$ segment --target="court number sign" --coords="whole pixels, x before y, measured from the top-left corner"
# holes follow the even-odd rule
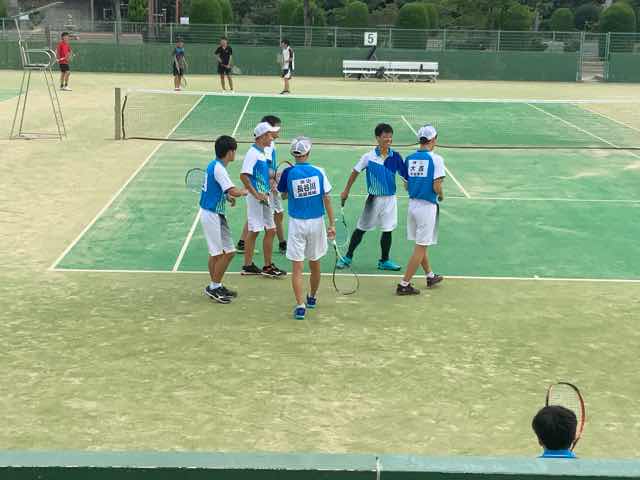
[[[364,37],[364,45],[367,46],[376,46],[377,44],[378,33],[376,32],[365,32]]]

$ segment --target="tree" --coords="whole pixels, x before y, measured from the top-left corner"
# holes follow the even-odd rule
[[[413,2],[411,3],[407,3],[402,6],[399,11],[396,23],[396,27],[403,29],[425,29],[429,28],[427,15],[424,3]]]
[[[369,19],[372,26],[385,25],[395,25],[397,20],[398,14],[398,6],[394,3],[390,3],[392,4],[387,4],[382,8],[377,9],[371,12]]]
[[[575,22],[574,15],[572,11],[568,8],[559,8],[552,14],[551,21],[551,29],[555,31],[569,31],[573,30]]]
[[[314,1],[310,1],[309,7],[310,13],[310,22],[309,26],[322,26],[326,25],[326,14],[324,10],[317,5]],[[304,5],[300,2],[292,14],[292,25],[297,25],[301,26],[304,25]]]
[[[618,2],[607,8],[602,14],[600,18],[600,31],[605,32],[636,32],[636,16],[634,11],[629,4],[622,2]]]
[[[501,26],[502,30],[517,31],[528,30],[531,28],[533,21],[533,15],[531,11],[527,6],[520,4],[512,4],[506,11],[502,17]]]
[[[591,30],[593,25],[597,24],[600,17],[601,11],[600,7],[592,3],[587,3],[589,4],[584,4],[578,7],[575,12],[575,27],[579,30]]]
[[[128,21],[133,22],[145,22],[147,17],[147,0],[130,0],[128,6]]]
[[[222,17],[222,23],[227,24],[233,23],[233,10],[231,5],[230,0],[218,0],[219,4],[220,2]]]
[[[211,24],[222,24],[222,8],[218,0],[192,0],[192,3],[190,13],[190,23]]]
[[[428,23],[428,28],[433,29],[438,29],[440,24],[440,17],[438,8],[434,4],[428,3],[424,7],[426,12]]]
[[[342,26],[349,27],[365,27],[369,25],[369,11],[367,6],[363,1],[356,0],[347,4],[344,8],[344,17]]]
[[[282,0],[278,7],[278,17],[280,25],[295,25],[294,18],[294,13],[297,8],[301,5],[301,0]]]

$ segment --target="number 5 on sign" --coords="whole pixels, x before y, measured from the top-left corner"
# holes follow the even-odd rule
[[[376,32],[365,32],[364,37],[364,45],[367,46],[375,46],[377,45],[377,41],[378,33]]]

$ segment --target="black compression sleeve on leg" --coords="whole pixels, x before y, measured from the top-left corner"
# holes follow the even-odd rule
[[[359,244],[360,244],[365,233],[365,231],[359,229],[355,229],[351,237],[350,242],[346,256],[350,258],[353,258],[354,253]]]
[[[380,239],[381,253],[381,261],[383,262],[389,260],[389,255],[392,243],[392,232],[383,232]]]

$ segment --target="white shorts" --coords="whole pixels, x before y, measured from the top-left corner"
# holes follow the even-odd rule
[[[259,232],[266,230],[275,229],[275,226],[272,209],[270,205],[265,205],[259,202],[256,198],[251,195],[247,195],[247,212],[248,230],[252,232]]]
[[[389,232],[394,230],[397,226],[397,198],[395,195],[389,196],[375,196],[369,195],[366,200],[365,207],[357,223],[357,229],[365,231],[370,231],[375,229],[379,229],[383,232]]]
[[[230,253],[235,251],[234,243],[232,238],[230,229],[224,216],[209,210],[200,209],[200,220],[208,247],[209,255],[216,256],[226,253]]]
[[[303,260],[317,261],[325,255],[328,247],[327,236],[323,217],[312,219],[298,219],[289,217],[288,229],[287,250],[286,255],[289,260],[296,261],[305,261]]]
[[[273,211],[273,213],[281,213],[284,211],[279,193],[271,191],[269,195],[269,204]]]
[[[424,200],[416,199],[410,199],[409,202],[407,220],[407,236],[408,240],[413,241],[418,245],[427,246],[437,244],[438,236],[438,229],[439,209],[438,205]]]

